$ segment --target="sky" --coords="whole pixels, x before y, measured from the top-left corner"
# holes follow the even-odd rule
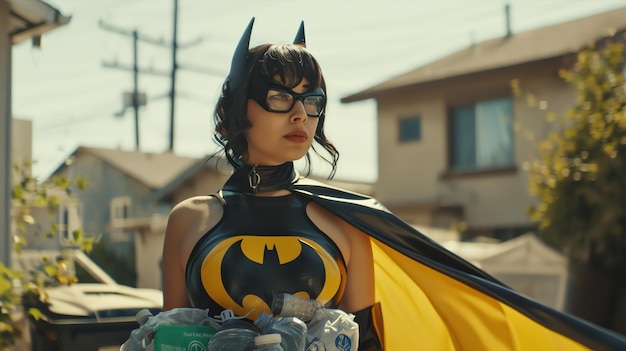
[[[177,72],[174,126],[174,152],[182,156],[203,157],[217,149],[212,139],[212,111],[222,83],[229,69],[233,51],[247,23],[255,16],[251,46],[267,42],[286,43],[293,40],[301,20],[305,22],[307,46],[321,64],[327,83],[328,106],[326,116],[326,133],[341,153],[335,180],[374,182],[377,176],[376,103],[372,100],[343,104],[340,99],[448,55],[474,43],[506,35],[505,3],[510,5],[511,30],[516,33],[595,14],[626,6],[626,0],[326,0],[311,1],[291,0],[232,0],[228,1],[178,0],[177,59],[180,68]],[[40,179],[46,178],[79,146],[135,150],[135,121],[132,109],[123,110],[123,93],[133,91],[133,77],[130,71],[106,66],[112,63],[128,66],[133,64],[132,38],[104,28],[117,28],[128,32],[136,30],[140,37],[171,43],[173,36],[173,0],[46,0],[71,19],[69,24],[45,34],[40,49],[25,41],[13,47],[12,117],[33,121],[33,174]],[[141,151],[158,153],[166,151],[170,144],[170,77],[145,73],[138,77],[139,91],[146,94],[148,103],[139,110],[139,143]],[[140,41],[138,45],[138,64],[140,68],[171,72],[172,53],[170,48]],[[313,174],[326,176],[330,170],[322,161],[313,157]]]

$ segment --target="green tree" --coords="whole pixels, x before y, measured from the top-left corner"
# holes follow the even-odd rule
[[[530,174],[530,191],[539,200],[529,211],[530,218],[538,224],[540,233],[547,242],[567,252],[574,268],[575,280],[570,307],[571,312],[608,328],[617,329],[624,298],[626,263],[626,89],[624,78],[624,43],[606,40],[578,53],[576,62],[571,68],[561,70],[560,75],[565,81],[576,86],[577,102],[561,119],[549,114],[550,120],[558,124],[558,128],[539,144],[539,158],[531,163]]]
[[[73,284],[76,280],[72,263],[60,257],[43,258],[39,265],[33,270],[29,272],[24,272],[7,267],[0,262],[0,350],[5,350],[15,344],[17,339],[21,337],[23,333],[14,319],[17,311],[21,308],[22,303],[30,299],[36,299],[46,301],[45,287],[51,284]],[[82,178],[77,178],[72,181],[65,177],[55,177],[50,183],[42,184],[30,175],[31,162],[26,162],[19,164],[14,164],[14,173],[18,177],[12,188],[12,207],[11,216],[12,226],[16,229],[17,233],[10,233],[13,240],[14,255],[19,255],[27,243],[24,235],[29,227],[36,225],[35,218],[32,214],[32,208],[46,208],[50,214],[54,214],[60,202],[72,200],[70,189],[72,182],[79,190],[84,190],[87,184],[86,179]],[[93,243],[91,239],[85,238],[81,229],[77,229],[72,234],[69,244],[86,251],[90,250]],[[57,232],[56,224],[52,224],[50,228],[44,229],[43,236],[51,239],[56,238]],[[40,312],[34,308],[27,311],[33,318],[40,318]]]

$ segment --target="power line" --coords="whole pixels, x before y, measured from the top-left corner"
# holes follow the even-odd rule
[[[203,40],[200,38],[182,44],[178,42],[177,36],[178,30],[178,0],[174,0],[173,15],[173,35],[171,41],[167,41],[162,38],[156,38],[144,34],[140,34],[137,30],[130,30],[114,26],[106,23],[101,19],[99,23],[102,28],[125,36],[129,36],[133,38],[133,62],[132,66],[126,65],[121,65],[116,62],[103,62],[103,67],[133,71],[133,90],[130,95],[130,100],[135,116],[135,131],[136,147],[139,151],[139,107],[145,104],[145,96],[138,93],[138,78],[140,73],[164,76],[169,76],[171,85],[169,94],[170,100],[170,121],[169,150],[173,152],[174,146],[174,141],[176,86],[177,69],[183,68],[177,63],[177,50],[180,48],[187,48],[199,44]],[[151,68],[147,69],[138,67],[138,43],[139,41],[153,45],[163,47],[170,48],[172,53],[172,59],[170,72],[159,71]],[[196,67],[195,70],[199,72],[213,74],[210,70],[203,71]],[[127,104],[125,104],[122,111],[117,114],[123,114]]]

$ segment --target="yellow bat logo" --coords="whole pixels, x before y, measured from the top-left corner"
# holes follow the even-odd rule
[[[226,309],[231,308],[235,314],[240,316],[252,311],[248,318],[253,320],[262,312],[270,313],[270,307],[273,292],[286,292],[301,297],[315,299],[325,304],[330,301],[341,297],[345,284],[345,267],[341,265],[321,246],[311,239],[293,236],[255,236],[241,235],[228,238],[216,245],[208,254],[202,264],[201,275],[203,287],[211,299]]]

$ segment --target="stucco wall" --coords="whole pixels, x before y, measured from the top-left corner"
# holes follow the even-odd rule
[[[437,194],[438,174],[445,169],[446,156],[445,139],[445,104],[442,98],[431,92],[408,92],[379,102],[379,116],[378,120],[379,140],[379,176],[377,184],[377,196],[381,202],[393,202],[418,201],[435,198]],[[398,143],[398,119],[420,115],[422,119],[422,140],[403,143]]]
[[[208,195],[217,192],[223,185],[230,175],[227,171],[217,172],[215,170],[203,169],[192,177],[179,187],[178,187],[173,195],[174,197],[172,203],[174,205],[187,198],[200,195]]]
[[[139,232],[135,237],[135,248],[137,276],[137,288],[147,288],[162,289],[162,281],[161,277],[162,271],[162,254],[164,238],[165,237],[164,228],[158,228],[161,230],[153,231]]]

